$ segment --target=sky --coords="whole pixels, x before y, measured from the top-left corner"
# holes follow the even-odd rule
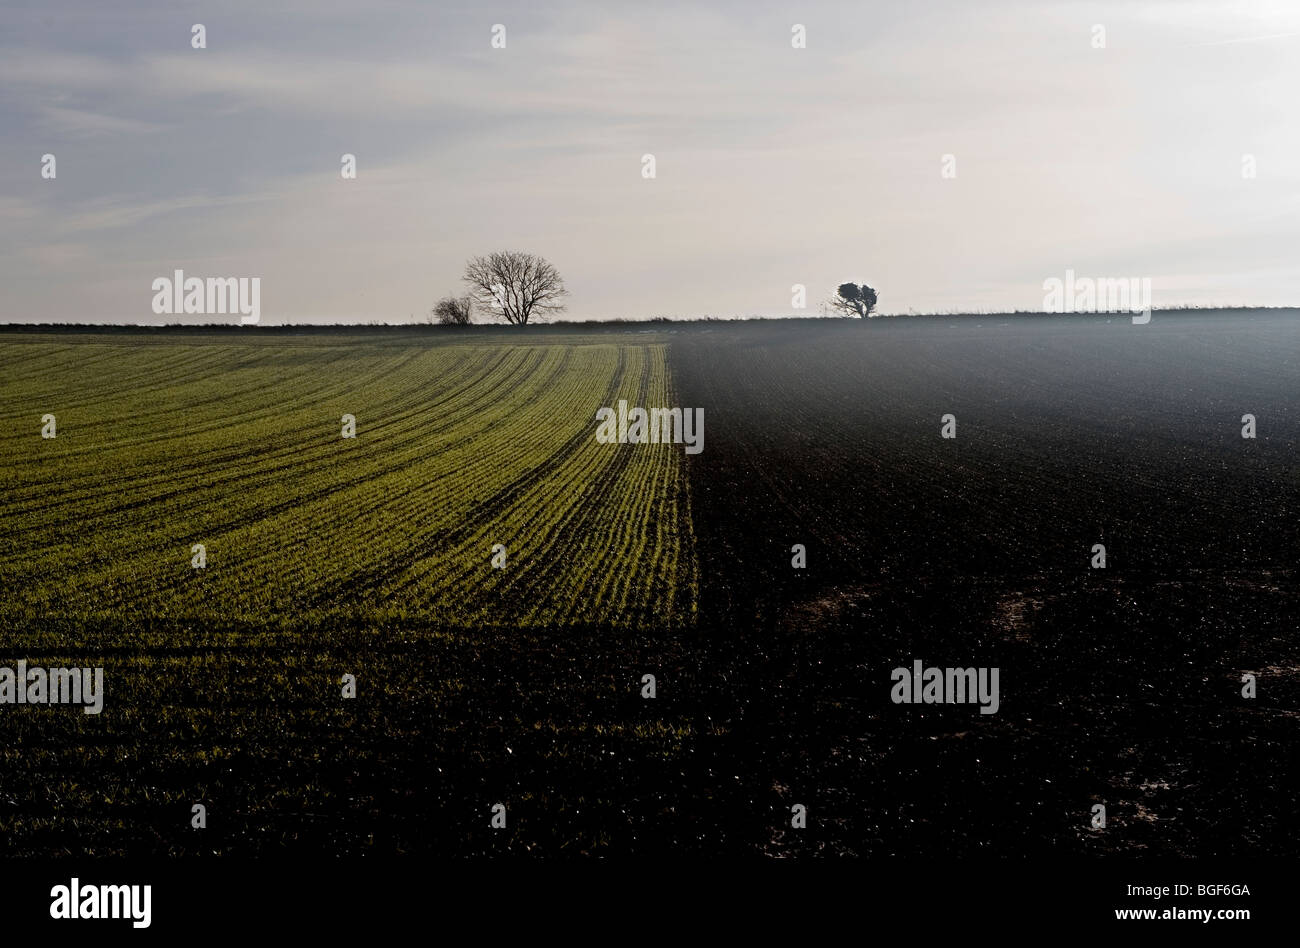
[[[424,321],[438,297],[461,292],[466,259],[497,250],[526,250],[551,260],[567,280],[567,319],[817,315],[818,304],[848,279],[877,288],[881,313],[1041,310],[1049,277],[1150,278],[1154,305],[1294,305],[1300,302],[1300,2],[917,0],[910,2],[551,2],[532,0],[178,3],[137,0],[0,0],[0,322],[238,322],[238,316],[155,316],[152,282],[181,268],[187,276],[260,278],[262,323]],[[340,175],[343,154],[356,155],[356,179]],[[204,24],[207,48],[192,48],[192,25]],[[807,308],[795,308],[794,285],[806,286]],[[45,154],[55,155],[55,178],[42,177]],[[504,25],[505,48],[492,48],[494,25]],[[804,26],[806,47],[793,45],[795,24]],[[655,177],[644,177],[644,155],[654,155]]]

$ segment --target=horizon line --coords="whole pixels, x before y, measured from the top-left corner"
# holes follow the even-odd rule
[[[786,322],[849,323],[873,320],[954,318],[959,319],[1004,317],[1112,318],[1132,316],[1128,310],[1104,312],[1059,312],[1035,310],[998,310],[969,312],[904,312],[874,313],[867,317],[823,315],[818,314],[771,316],[668,316],[538,320],[521,325],[503,321],[477,322],[464,325],[445,325],[428,320],[341,322],[264,322],[245,325],[229,322],[173,322],[154,324],[127,322],[17,322],[0,320],[0,329],[94,329],[183,330],[206,329],[222,330],[263,329],[292,329],[393,328],[427,327],[439,329],[524,329],[530,326],[585,326],[751,322]],[[1282,305],[1228,305],[1187,304],[1151,308],[1152,313],[1246,313],[1281,311],[1300,311],[1300,304]]]

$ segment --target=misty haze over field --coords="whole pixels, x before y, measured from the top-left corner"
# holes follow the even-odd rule
[[[423,319],[438,296],[457,289],[466,257],[497,249],[529,249],[555,262],[571,289],[569,318],[791,315],[791,285],[808,286],[808,316],[839,281],[864,280],[881,290],[880,312],[1041,309],[1044,279],[1064,275],[1151,278],[1154,303],[1289,305],[1300,299],[1299,135],[1292,98],[1300,83],[1300,8],[1291,3],[770,3],[608,5],[576,2],[545,10],[529,3],[220,4],[103,4],[81,0],[51,10],[43,3],[6,3],[0,42],[0,321],[177,322],[150,311],[150,281],[179,269],[196,276],[260,277],[265,321]],[[356,155],[357,179],[340,178],[341,155]],[[42,155],[57,156],[57,178],[41,178]],[[206,26],[206,49],[190,48],[194,23]],[[506,26],[506,49],[491,48],[493,24]],[[656,178],[641,176],[644,154],[656,156]],[[794,25],[806,28],[807,48],[792,48]],[[942,156],[952,155],[955,177],[941,177]]]

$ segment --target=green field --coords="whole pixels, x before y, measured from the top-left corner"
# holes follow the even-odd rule
[[[5,408],[0,433],[0,474],[7,486],[0,504],[0,557],[4,564],[0,604],[6,617],[134,620],[179,619],[310,622],[331,616],[382,624],[414,618],[459,627],[504,624],[554,627],[576,621],[624,626],[690,623],[697,588],[681,450],[634,451],[594,442],[591,423],[597,408],[624,397],[634,404],[671,404],[663,343],[571,342],[533,345],[512,340],[454,344],[386,344],[345,339],[309,344],[209,340],[148,344],[79,338],[74,342],[7,339],[0,353]],[[55,414],[58,437],[42,440],[40,416]],[[192,544],[206,546],[206,568],[192,568]],[[492,547],[506,547],[506,568],[491,568]],[[356,438],[340,436],[345,413],[356,418]]]
[[[646,755],[673,756],[692,726],[636,706],[638,674],[626,661],[639,647],[663,665],[677,632],[694,624],[699,584],[681,448],[599,445],[592,436],[595,409],[623,397],[636,404],[672,404],[663,341],[648,336],[529,338],[505,334],[424,334],[362,336],[9,334],[0,341],[0,612],[6,636],[0,664],[104,665],[106,712],[91,716],[72,708],[8,708],[0,717],[0,850],[12,853],[246,851],[273,844],[399,851],[424,831],[423,844],[482,851],[473,839],[487,807],[534,771],[562,784],[599,764],[605,737],[624,735]],[[527,827],[530,799],[545,810],[545,779],[510,797],[513,823]],[[192,803],[210,808],[209,830],[189,830]],[[341,698],[341,675],[357,675],[357,700]],[[56,415],[57,437],[40,437],[44,414]],[[356,416],[356,438],[341,437],[344,414]],[[552,817],[534,838],[564,836]],[[192,546],[206,546],[206,567],[193,568]],[[491,565],[494,545],[506,546],[505,568]],[[610,775],[609,800],[620,805],[618,774]],[[601,665],[604,649],[623,649],[621,660]]]

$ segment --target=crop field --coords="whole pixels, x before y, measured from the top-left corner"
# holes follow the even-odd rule
[[[816,854],[1295,853],[1300,802],[1300,587],[1300,325],[1295,314],[1159,314],[1144,328],[1112,320],[1012,317],[504,330],[0,332],[0,665],[104,665],[105,711],[0,706],[0,853],[15,854]],[[1001,708],[891,703],[890,670],[913,663],[1001,668]],[[617,403],[703,408],[705,447],[597,443],[595,412]],[[508,829],[489,828],[489,807],[507,804]],[[808,828],[790,828],[791,805],[808,806]],[[194,803],[210,814],[202,833],[189,828]],[[1108,808],[1104,831],[1088,826],[1094,804]],[[1258,697],[1241,696],[1243,673],[1258,676]],[[1258,437],[1241,437],[1243,414],[1256,417]],[[1091,568],[1094,544],[1105,544],[1106,567]],[[57,437],[41,437],[45,414],[56,416]],[[793,545],[806,547],[806,568],[792,567]],[[939,435],[951,413],[957,437]]]
[[[690,726],[669,718],[643,721],[632,701],[592,714],[583,689],[599,700],[633,670],[613,664],[567,676],[566,662],[614,647],[633,629],[652,653],[654,638],[691,625],[698,589],[681,454],[597,445],[589,425],[597,408],[621,397],[640,403],[670,402],[664,344],[597,339],[534,344],[500,336],[485,343],[337,338],[288,338],[263,343],[223,337],[6,336],[0,349],[4,412],[0,436],[0,605],[9,663],[106,665],[106,713],[5,714],[0,779],[0,835],[9,851],[180,852],[197,847],[187,814],[199,802],[214,814],[200,849],[222,851],[281,844],[398,850],[421,824],[459,841],[489,800],[464,783],[466,774],[515,803],[516,823],[527,828],[529,796],[544,800],[548,787],[524,780],[529,768],[555,761],[553,779],[574,781],[559,765],[610,735],[638,732],[648,753],[671,756]],[[341,701],[341,675],[356,675],[358,699]],[[45,412],[56,415],[56,437],[36,436]],[[341,437],[344,414],[354,415],[356,438]],[[192,566],[193,544],[204,544],[206,565]],[[550,688],[563,697],[557,714],[545,702]],[[439,811],[444,790],[461,815]]]
[[[702,335],[673,349],[674,379],[684,403],[703,405],[710,422],[709,449],[689,461],[707,621],[725,632],[750,701],[730,736],[753,777],[750,796],[783,813],[800,800],[819,813],[819,833],[780,830],[771,849],[859,854],[1293,854],[1299,849],[1300,627],[1300,322],[1290,314],[1160,314],[1142,328],[1123,320],[1026,317],[891,320],[807,330],[796,325],[751,326]],[[890,671],[918,659],[929,665],[1001,668],[1001,708],[983,716],[970,706],[899,706],[890,701]],[[791,569],[791,546],[807,548],[807,569]],[[1105,831],[1090,827],[1091,807],[1106,806]],[[1258,696],[1242,698],[1244,673],[1257,676]],[[1106,546],[1106,568],[1091,569],[1092,546]],[[941,417],[955,415],[955,439],[941,438]],[[1258,421],[1257,438],[1241,437],[1246,413]]]
[[[676,527],[686,500],[680,456],[612,451],[591,441],[589,422],[598,407],[618,399],[668,401],[663,345],[275,346],[221,343],[167,345],[29,343],[6,346],[3,529],[5,608],[10,615],[137,621],[158,618],[319,620],[335,614],[370,623],[418,618],[450,625],[565,625],[577,619],[626,625],[689,621],[694,587],[692,556]],[[56,416],[57,438],[32,441],[30,413],[18,405],[46,406]],[[507,569],[489,569],[491,547],[505,545]],[[191,569],[191,545],[205,544],[207,568]],[[340,418],[354,415],[358,437],[342,438]]]

